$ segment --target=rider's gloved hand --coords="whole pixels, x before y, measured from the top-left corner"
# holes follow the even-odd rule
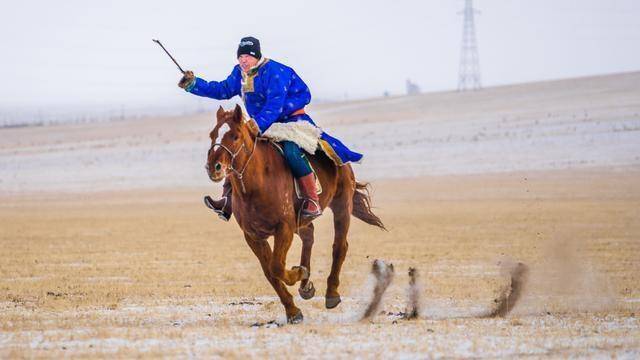
[[[179,88],[187,89],[195,80],[195,76],[193,72],[191,71],[186,71],[181,79],[178,84]]]

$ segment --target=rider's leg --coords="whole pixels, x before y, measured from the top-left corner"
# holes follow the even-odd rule
[[[317,192],[315,177],[305,155],[297,144],[289,141],[284,141],[283,144],[285,158],[294,176],[297,180],[301,190],[305,198],[302,211],[302,217],[314,218],[322,214],[322,210],[319,204],[319,199]]]
[[[223,190],[222,197],[218,200],[213,200],[210,196],[205,196],[204,201],[205,205],[209,208],[216,212],[221,219],[228,222],[232,214],[232,189],[231,184],[228,178],[225,179],[223,186]]]

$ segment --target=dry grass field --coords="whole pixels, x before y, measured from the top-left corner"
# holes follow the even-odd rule
[[[353,219],[340,288],[343,302],[334,310],[324,309],[325,280],[330,268],[333,229],[330,211],[316,221],[316,239],[313,251],[311,277],[317,287],[316,297],[306,302],[291,288],[306,319],[299,325],[285,325],[284,311],[234,221],[224,224],[202,204],[203,194],[219,195],[220,186],[209,183],[203,168],[213,120],[211,112],[181,117],[151,117],[107,122],[0,128],[0,358],[62,357],[347,358],[603,357],[640,358],[640,72],[622,74],[489,88],[476,92],[448,92],[318,105],[309,109],[320,126],[366,156],[364,164],[353,166],[359,180],[372,182],[375,211],[387,223],[388,233]],[[530,270],[521,298],[506,317],[486,318],[511,281],[504,269],[517,260],[526,264]],[[370,268],[375,258],[394,263],[396,274],[375,317],[361,322],[374,288]],[[420,319],[405,320],[410,266],[419,270]],[[298,265],[301,242],[296,239],[288,257],[288,266]]]
[[[314,299],[305,302],[290,288],[305,316],[304,324],[279,326],[268,321],[284,322],[284,311],[234,222],[223,223],[201,204],[201,196],[212,189],[196,187],[173,190],[168,188],[90,193],[41,193],[2,195],[0,206],[0,358],[117,356],[122,357],[277,357],[294,358],[408,357],[615,356],[637,359],[640,353],[640,168],[617,171],[608,168],[587,170],[514,172],[491,175],[438,176],[374,182],[373,202],[390,231],[385,233],[353,219],[349,252],[341,277],[342,304],[334,310],[324,310],[323,293],[331,259],[332,224],[330,211],[317,221],[311,274],[318,290]],[[476,316],[489,308],[508,281],[499,265],[510,260],[526,262],[531,271],[522,300],[506,318],[480,318]],[[396,276],[382,304],[382,312],[369,321],[359,321],[371,291],[369,268],[376,257],[395,264]],[[408,321],[399,316],[405,309],[408,266],[419,268],[422,304],[421,319]],[[295,265],[299,259],[300,241],[295,240],[287,265]]]

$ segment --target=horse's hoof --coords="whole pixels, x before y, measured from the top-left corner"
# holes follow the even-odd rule
[[[325,301],[325,305],[327,309],[332,309],[336,307],[341,301],[341,300],[340,296],[337,296],[333,297],[326,297]]]
[[[315,288],[312,282],[313,281],[308,281],[305,287],[299,287],[298,291],[301,297],[306,300],[313,298],[315,294]]]
[[[304,317],[301,311],[297,311],[299,312],[295,315],[291,317],[287,317],[287,322],[290,324],[298,324],[302,322],[304,318]]]
[[[293,270],[299,269],[300,270],[302,274],[301,276],[301,280],[306,280],[309,278],[310,274],[308,269],[304,266],[293,266],[292,269]]]

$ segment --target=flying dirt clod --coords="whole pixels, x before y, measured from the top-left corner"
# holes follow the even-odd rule
[[[409,320],[418,318],[420,311],[420,289],[417,283],[418,273],[417,268],[410,267],[408,271],[409,278],[408,297],[407,310],[406,308],[405,318]]]
[[[362,318],[363,320],[371,317],[376,314],[384,293],[393,280],[394,274],[394,269],[393,264],[387,264],[382,260],[377,259],[373,261],[371,273],[375,278],[376,282],[372,296],[372,298],[368,305]]]
[[[516,264],[504,264],[504,270],[507,270],[510,276],[510,284],[496,301],[497,306],[488,314],[484,317],[504,317],[513,309],[522,295],[528,277],[529,269],[524,263],[519,262]]]

